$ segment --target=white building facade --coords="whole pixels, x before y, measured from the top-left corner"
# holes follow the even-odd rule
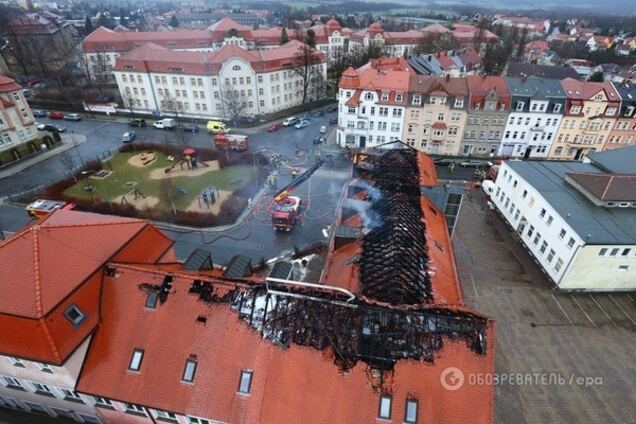
[[[307,83],[306,101],[317,100],[323,96],[326,78],[326,59],[322,53],[313,50],[310,65],[298,64],[301,43],[294,41],[283,47],[260,52],[250,52],[237,47],[227,46],[215,53],[174,52],[161,47],[148,45],[132,51],[118,59],[114,74],[125,107],[141,114],[159,113],[168,116],[180,116],[207,119],[211,118],[224,119],[239,116],[255,116],[284,110],[302,104],[305,79]]]
[[[532,77],[526,78],[506,78],[511,98],[510,112],[504,132],[498,155],[506,157],[541,158],[548,157],[552,143],[559,128],[563,114],[566,98],[559,81]]]
[[[10,78],[0,75],[0,165],[19,159],[28,154],[33,153],[41,148],[33,142],[38,138],[38,131],[35,125],[35,121],[30,108],[20,89],[21,88],[15,81]]]
[[[512,161],[503,163],[499,171],[492,198],[495,207],[507,223],[516,233],[529,254],[559,289],[578,291],[626,291],[636,289],[636,236],[632,225],[636,220],[636,202],[631,203],[632,207],[624,207],[614,210],[595,205],[572,183],[564,182],[570,172],[595,175],[601,179],[604,172],[590,164],[572,163],[565,170],[563,164],[552,162],[532,162]],[[632,230],[625,233],[615,232],[623,226]]]

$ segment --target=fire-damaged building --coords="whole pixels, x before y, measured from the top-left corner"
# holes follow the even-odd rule
[[[393,149],[377,155],[361,153],[355,157],[352,177],[343,193],[320,282],[289,280],[289,268],[279,261],[266,277],[253,271],[247,258],[237,256],[225,267],[214,266],[210,253],[198,250],[184,263],[177,262],[172,241],[146,221],[63,210],[57,211],[0,245],[0,287],[5,294],[16,293],[16,284],[31,287],[12,302],[10,294],[0,301],[0,384],[0,402],[5,406],[73,418],[80,422],[133,423],[168,422],[194,424],[227,423],[423,423],[492,423],[494,386],[477,384],[469,377],[494,373],[494,321],[464,306],[444,213],[424,193],[438,182],[430,157],[410,149]],[[17,326],[40,328],[27,338]],[[37,343],[45,348],[41,354],[30,347]]]

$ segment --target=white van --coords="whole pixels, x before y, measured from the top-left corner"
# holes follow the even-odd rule
[[[320,129],[320,134],[326,134],[327,130],[327,127],[325,126],[321,126]]]
[[[153,124],[154,128],[161,129],[172,129],[176,127],[176,123],[174,119],[170,118],[165,118],[167,119],[162,119],[154,122]]]

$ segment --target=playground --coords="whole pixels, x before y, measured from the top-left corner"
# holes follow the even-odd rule
[[[222,167],[218,160],[199,161],[197,151],[192,148],[185,148],[179,158],[161,151],[150,150],[123,152],[117,154],[104,164],[103,169],[88,176],[84,176],[62,192],[65,196],[82,201],[102,201],[120,205],[129,205],[138,210],[152,209],[167,213],[188,212],[196,212],[217,215],[221,210],[223,203],[230,199],[233,193],[246,187],[256,179],[258,171],[256,167],[249,165],[229,165]]]

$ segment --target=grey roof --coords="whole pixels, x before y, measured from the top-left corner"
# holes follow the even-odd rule
[[[568,78],[580,79],[580,75],[572,68],[564,66],[553,66],[519,63],[514,63],[509,65],[507,72],[508,77],[534,76],[551,79],[556,79],[558,80]]]
[[[545,161],[508,161],[507,164],[538,191],[572,228],[586,244],[636,244],[636,211],[632,208],[604,208],[595,205],[575,188],[565,181],[565,174],[569,172],[579,172],[600,173],[604,172],[592,163]]]
[[[233,278],[240,278],[248,276],[251,274],[251,258],[244,255],[236,255],[232,257],[223,274],[224,277]]]
[[[636,146],[631,146],[600,152],[591,153],[587,155],[587,158],[600,169],[605,172],[624,174],[632,174],[636,173]]]
[[[534,99],[562,98],[563,100],[566,96],[559,80],[541,78],[533,76],[530,76],[526,78],[506,77],[506,81],[511,95],[524,96],[530,96]]]
[[[631,104],[636,103],[636,85],[627,83],[620,84],[616,83],[612,83],[612,84],[618,93],[621,99],[625,104]]]
[[[196,248],[191,254],[185,262],[182,268],[186,270],[191,270],[195,271],[207,269],[213,269],[213,264],[211,256],[211,252],[204,249]]]
[[[445,74],[441,66],[434,54],[422,54],[422,55],[412,58],[408,60],[409,65],[415,70],[417,74],[426,75],[433,75],[437,76]]]

